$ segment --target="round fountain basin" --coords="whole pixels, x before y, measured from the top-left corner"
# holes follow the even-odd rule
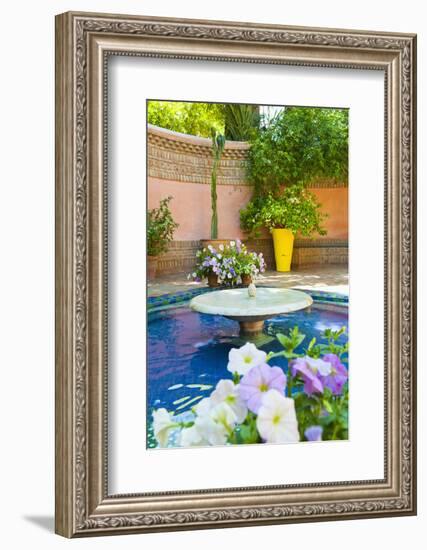
[[[309,307],[313,302],[311,296],[304,292],[295,290],[278,288],[256,288],[256,297],[249,296],[247,288],[220,290],[200,295],[192,299],[190,303],[190,308],[201,313],[217,315],[221,315],[240,322],[240,323],[261,321],[277,315],[300,310]]]

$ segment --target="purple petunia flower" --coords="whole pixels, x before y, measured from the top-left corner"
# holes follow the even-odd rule
[[[274,389],[283,395],[286,387],[286,376],[281,368],[276,366],[270,366],[264,363],[260,365],[252,368],[242,378],[239,385],[239,394],[241,398],[252,412],[257,413],[262,403],[262,398],[265,392],[269,390]]]
[[[326,354],[320,359],[315,359],[307,356],[303,358],[298,358],[290,362],[290,368],[293,376],[300,375],[304,382],[304,392],[309,395],[316,393],[323,393],[325,387],[329,388],[334,395],[340,395],[344,385],[348,378],[347,368],[340,362],[339,356],[333,354]]]
[[[292,361],[291,361],[289,365],[291,370],[292,376],[296,376],[298,374],[301,376],[304,382],[304,392],[308,395],[315,393],[323,393],[323,385],[316,372],[310,367],[305,358],[298,358]]]
[[[309,441],[321,441],[322,439],[323,428],[320,426],[310,426],[305,430],[304,434],[308,442]]]
[[[334,395],[341,395],[343,387],[348,378],[348,372],[345,366],[341,362],[338,356],[334,354],[325,354],[322,359],[327,362],[331,364],[332,368],[330,374],[325,376],[319,375],[320,378],[324,386],[329,388]]]

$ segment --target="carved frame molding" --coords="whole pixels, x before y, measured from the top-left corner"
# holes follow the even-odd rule
[[[416,35],[323,29],[313,29],[228,22],[186,20],[69,12],[56,17],[56,432],[56,532],[68,537],[154,531],[415,514],[416,510],[416,424],[415,420],[416,298],[415,171]],[[360,68],[385,71],[385,142],[386,191],[385,220],[386,343],[384,479],[357,482],[258,487],[109,496],[107,484],[106,319],[106,153],[107,60],[110,55],[133,55],[235,62],[293,64],[302,66]]]

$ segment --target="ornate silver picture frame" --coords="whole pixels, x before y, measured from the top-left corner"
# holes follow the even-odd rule
[[[186,20],[69,12],[56,17],[56,511],[56,533],[68,537],[210,528],[407,515],[416,514],[416,187],[416,36],[409,34],[309,28],[234,22]],[[384,72],[385,260],[385,373],[384,478],[361,481],[317,483],[117,495],[108,492],[107,305],[107,271],[106,220],[108,57],[113,56],[137,56],[214,61],[260,63],[370,70]]]

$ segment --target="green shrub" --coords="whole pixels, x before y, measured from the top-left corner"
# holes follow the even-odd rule
[[[271,194],[260,196],[255,196],[240,213],[240,221],[242,229],[253,235],[257,235],[261,227],[266,227],[270,230],[277,228],[290,229],[294,234],[298,233],[302,236],[311,236],[314,232],[323,235],[327,233],[321,225],[327,214],[320,213],[320,205],[313,194],[305,188],[303,184],[296,184],[286,187],[277,197]]]
[[[147,217],[147,254],[151,256],[157,256],[167,251],[169,243],[172,241],[174,232],[178,226],[173,219],[169,206],[169,202],[173,199],[171,196],[161,200],[158,208],[148,210]]]

